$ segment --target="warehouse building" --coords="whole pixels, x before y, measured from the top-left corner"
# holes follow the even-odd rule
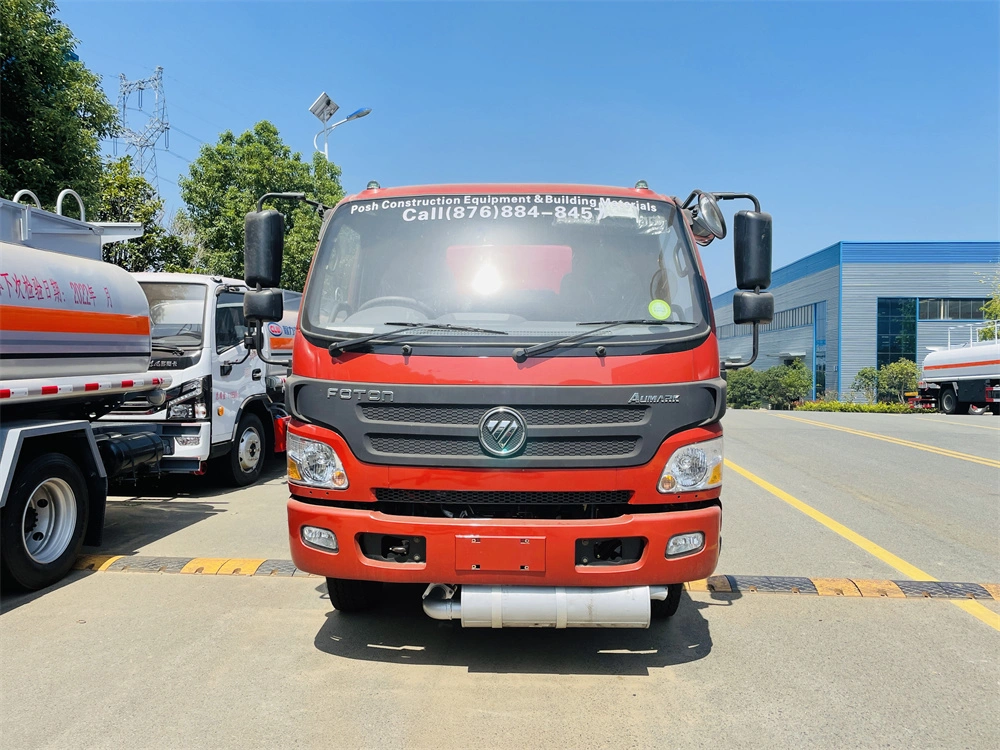
[[[772,323],[761,327],[759,360],[752,366],[760,370],[800,358],[813,373],[813,397],[832,392],[846,396],[859,369],[886,364],[904,358],[921,363],[931,347],[947,346],[969,336],[969,326],[983,319],[982,308],[1000,264],[1000,242],[839,242],[773,272],[771,290],[775,299],[775,315]],[[713,297],[722,358],[748,361],[752,351],[751,326],[732,323],[732,300],[735,289]]]

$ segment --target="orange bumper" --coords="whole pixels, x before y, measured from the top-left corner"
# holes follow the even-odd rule
[[[328,577],[403,583],[504,584],[559,586],[629,586],[678,583],[705,578],[714,572],[720,552],[721,509],[717,504],[706,508],[659,513],[637,513],[611,519],[587,520],[480,520],[394,516],[371,510],[344,509],[305,502],[292,498],[287,505],[291,556],[298,569]],[[578,539],[612,538],[640,537],[647,541],[639,561],[616,566],[577,565],[575,552]],[[421,562],[396,563],[365,557],[358,540],[363,533],[385,534],[400,537],[423,536],[426,540],[426,559]],[[665,558],[666,543],[675,534],[702,531],[706,540],[702,550],[672,559]],[[339,550],[336,554],[303,544],[300,529],[306,525],[329,529],[337,535]]]

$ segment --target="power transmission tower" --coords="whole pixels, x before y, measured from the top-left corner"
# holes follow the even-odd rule
[[[169,149],[169,125],[162,79],[164,69],[157,65],[153,75],[147,78],[130,81],[126,79],[125,74],[120,74],[120,87],[118,103],[121,124],[118,135],[126,142],[126,154],[135,154],[135,166],[159,194],[156,152],[156,145],[162,135],[164,139],[164,147]],[[137,99],[137,107],[130,109],[148,115],[148,120],[137,129],[130,127],[128,117],[130,99],[134,94]],[[154,99],[152,113],[147,113],[143,108],[143,91],[151,91]]]

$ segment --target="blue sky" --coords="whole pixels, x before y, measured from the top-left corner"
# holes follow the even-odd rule
[[[372,115],[339,128],[331,137],[330,157],[342,166],[345,190],[353,193],[375,178],[384,186],[458,181],[632,183],[645,178],[656,191],[684,197],[692,188],[756,193],[773,217],[776,268],[839,240],[982,240],[998,238],[1000,135],[1000,3],[858,2],[473,3],[111,2],[61,0],[59,14],[81,41],[77,50],[87,67],[103,75],[110,99],[117,100],[119,72],[136,79],[164,66],[171,150],[158,156],[161,189],[171,211],[181,205],[174,182],[204,142],[212,142],[223,128],[240,132],[262,118],[274,122],[290,146],[308,156],[318,124],[307,108],[324,89],[347,111],[372,106]],[[728,239],[702,250],[713,294],[733,286],[731,243]]]

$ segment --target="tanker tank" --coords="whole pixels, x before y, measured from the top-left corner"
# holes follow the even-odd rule
[[[148,303],[140,286],[128,272],[109,263],[0,241],[0,364],[4,381],[146,372],[150,361],[150,329]]]

